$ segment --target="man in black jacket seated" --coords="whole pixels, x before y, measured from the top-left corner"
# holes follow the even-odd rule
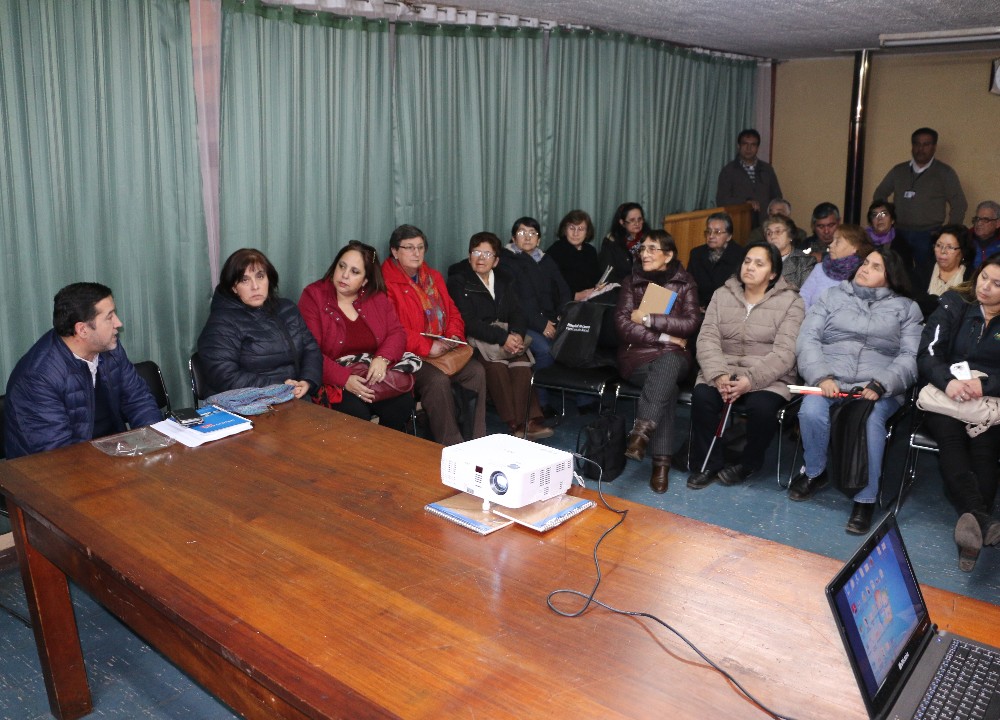
[[[695,280],[698,287],[699,304],[703,311],[710,301],[713,294],[730,277],[738,270],[743,258],[743,248],[733,241],[733,223],[728,213],[721,212],[710,215],[706,221],[705,244],[692,249],[688,265],[688,270]]]

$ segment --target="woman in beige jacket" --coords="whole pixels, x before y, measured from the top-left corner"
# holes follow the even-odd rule
[[[777,248],[766,243],[755,243],[748,246],[739,272],[714,293],[697,340],[697,357],[700,367],[692,402],[692,431],[688,488],[701,489],[717,480],[724,485],[734,485],[743,481],[763,465],[764,455],[777,429],[777,412],[791,397],[786,385],[795,382],[795,350],[797,334],[804,316],[804,304],[797,292],[782,277],[782,260]],[[721,468],[721,448],[717,447],[704,472],[700,471],[726,403],[737,402],[747,415],[747,437],[740,463]]]

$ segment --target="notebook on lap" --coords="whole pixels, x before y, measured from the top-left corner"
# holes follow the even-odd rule
[[[871,718],[981,718],[988,720],[1000,719],[1000,694],[996,689],[1000,679],[1000,650],[937,629],[930,618],[894,515],[889,514],[827,587],[826,593],[865,703]],[[948,663],[959,663],[959,668],[945,667]]]

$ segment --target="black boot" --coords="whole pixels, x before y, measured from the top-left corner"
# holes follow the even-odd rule
[[[821,474],[811,479],[804,471],[794,478],[790,484],[788,494],[790,500],[797,501],[805,501],[828,484],[828,477],[825,469]]]
[[[847,533],[857,535],[862,535],[867,534],[870,529],[874,507],[874,503],[864,503],[854,502],[852,512],[845,528]]]

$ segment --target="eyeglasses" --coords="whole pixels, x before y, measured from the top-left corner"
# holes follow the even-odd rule
[[[973,224],[982,223],[986,223],[997,222],[1000,218],[992,217],[979,216],[975,216],[971,219]]]
[[[399,245],[397,249],[402,251],[415,253],[419,253],[425,251],[425,245],[421,244],[417,245]]]
[[[657,245],[649,245],[643,244],[638,247],[638,254],[654,254],[660,252],[666,252]]]
[[[497,255],[492,251],[473,250],[470,254],[474,257],[488,260],[493,258]]]
[[[880,211],[870,215],[870,220],[875,220],[881,218],[888,217],[888,213],[885,211]]]
[[[956,246],[944,245],[939,242],[934,245],[934,249],[944,252],[954,252],[960,250],[960,248]]]
[[[787,228],[783,225],[779,225],[778,227],[769,228],[765,233],[766,237],[772,237],[787,234],[788,232]]]
[[[644,222],[644,218],[641,216],[634,218],[627,218],[623,221],[627,224],[641,224]]]
[[[722,236],[730,234],[727,230],[723,229],[706,229],[704,233],[706,237],[707,236]]]
[[[520,238],[537,238],[539,235],[537,231],[531,230],[518,230],[515,235]]]
[[[586,224],[572,225],[566,225],[567,232],[586,232],[588,228]]]

